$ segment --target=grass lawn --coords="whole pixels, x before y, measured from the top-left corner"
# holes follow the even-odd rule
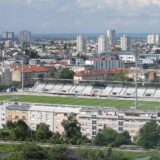
[[[14,149],[16,145],[12,144],[0,144],[0,152],[10,152]]]
[[[113,151],[113,155],[117,157],[125,157],[131,159],[129,160],[134,160],[140,158],[145,157],[149,156],[147,157],[152,157],[152,158],[157,160],[160,159],[160,152],[135,152],[121,151]]]
[[[126,100],[110,99],[106,99],[88,98],[71,97],[53,96],[42,96],[18,95],[7,95],[5,96],[0,96],[0,101],[6,100],[18,102],[26,102],[37,103],[56,104],[76,105],[92,106],[109,107],[113,107],[117,108],[124,109],[134,106],[134,101],[132,100]],[[152,109],[160,109],[160,102],[148,101],[140,101],[139,103],[140,107],[138,108],[147,110]]]

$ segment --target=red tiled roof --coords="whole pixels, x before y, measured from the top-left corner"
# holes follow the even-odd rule
[[[23,72],[27,72],[25,73],[29,72],[27,73],[31,72],[29,73],[36,72],[46,72],[50,69],[48,67],[40,66],[26,65],[24,65],[23,68]],[[22,66],[14,66],[14,69],[17,70],[22,71]]]

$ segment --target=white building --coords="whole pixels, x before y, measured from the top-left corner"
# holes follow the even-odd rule
[[[125,35],[124,34],[121,38],[120,43],[122,52],[123,51],[131,51],[131,38],[129,36]]]
[[[28,124],[32,130],[36,130],[36,126],[41,123],[44,123],[48,125],[51,131],[56,132],[60,132],[58,133],[62,134],[64,130],[61,124],[63,120],[67,119],[68,115],[71,113],[73,113],[78,114],[80,109],[81,108],[72,107],[62,106],[58,105],[56,106],[33,105],[34,106],[30,106],[30,108],[28,110]]]
[[[21,43],[25,42],[30,43],[31,41],[31,32],[27,31],[22,31],[20,32],[19,33],[19,40]]]
[[[61,125],[62,121],[67,119],[67,118],[70,113],[74,113],[77,115],[77,119],[81,126],[81,130],[82,134],[87,136],[90,139],[94,138],[98,132],[102,131],[104,127],[108,127],[113,129],[119,132],[128,131],[132,139],[137,135],[141,127],[147,122],[151,120],[156,120],[159,125],[160,123],[160,111],[145,111],[132,109],[120,110],[114,108],[90,107],[78,106],[80,107],[61,105],[46,106],[42,105],[33,105],[33,106],[25,104],[17,105],[19,104],[3,105],[3,107],[1,103],[0,112],[0,128],[5,124],[7,120],[13,121],[14,122],[20,120],[24,120],[29,126],[33,130],[35,130],[37,125],[41,123],[44,123],[48,125],[51,131],[56,132],[63,134],[64,130],[63,126]]]
[[[2,66],[0,69],[0,83],[4,85],[11,85],[12,83],[12,75],[11,68],[5,67]]]
[[[14,32],[9,32],[7,31],[2,33],[2,38],[7,40],[11,39],[10,40],[12,39],[13,41],[14,37]]]
[[[8,40],[4,42],[6,43],[3,45],[7,48],[13,48],[14,46],[14,42],[12,40]]]
[[[135,63],[135,55],[129,54],[121,54],[120,56],[119,54],[119,59],[120,59],[125,63]]]
[[[113,129],[117,131],[118,132],[128,131],[132,139],[137,135],[140,128],[147,122],[148,122],[153,119],[158,121],[157,122],[159,123],[160,117],[160,113],[155,111],[150,111],[130,110],[126,110],[124,111],[118,110],[111,108],[110,109],[104,108],[106,109],[98,108],[82,108],[79,114],[79,122],[81,125],[81,130],[83,134],[84,135],[85,135],[90,139],[94,138],[97,134],[98,132],[102,131],[104,127],[108,127]]]
[[[84,35],[79,35],[77,38],[77,52],[80,53],[86,53],[87,47],[87,37]]]
[[[148,35],[147,38],[147,43],[150,44],[157,44],[155,45],[160,44],[160,38],[159,34],[151,34],[153,35]]]
[[[115,38],[116,34],[116,31],[114,30],[109,29],[111,30],[107,30],[107,37],[108,43],[110,47],[114,46],[116,42],[116,36]]]
[[[106,37],[104,35],[100,35],[98,38],[98,53],[104,53],[106,50]]]

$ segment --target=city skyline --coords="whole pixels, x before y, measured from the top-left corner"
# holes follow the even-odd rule
[[[9,31],[18,32],[21,30],[28,30],[34,33],[95,33],[99,33],[106,32],[107,29],[112,28],[116,30],[120,33],[125,33],[123,32],[132,33],[152,33],[150,32],[158,33],[160,32],[159,27],[160,23],[158,19],[160,14],[159,12],[160,6],[160,0],[127,0],[129,1],[121,0],[113,0],[115,1],[107,0],[68,0],[67,2],[63,0],[58,1],[54,0],[40,0],[42,1],[34,0],[11,0],[13,1],[5,0],[0,0],[0,14],[3,18],[1,20],[0,28],[0,32]]]

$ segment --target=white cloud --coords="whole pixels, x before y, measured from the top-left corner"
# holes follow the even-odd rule
[[[1,5],[14,5],[12,4],[17,5],[28,5],[26,6],[41,8],[47,7],[51,8],[49,7],[54,7],[55,3],[55,0],[0,0]]]
[[[95,10],[95,11],[98,10],[96,11],[107,9],[113,9],[113,11],[120,10],[127,10],[129,11],[141,9],[145,7],[150,7],[148,8],[155,7],[159,7],[160,9],[160,0],[76,0],[76,5],[81,8]]]

